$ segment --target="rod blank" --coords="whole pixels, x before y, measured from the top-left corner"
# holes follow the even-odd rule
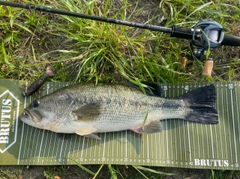
[[[120,20],[111,18],[107,18],[96,16],[84,14],[73,12],[61,10],[50,8],[43,6],[36,6],[31,4],[21,3],[10,2],[0,1],[0,5],[4,5],[14,7],[22,8],[32,10],[36,10],[51,13],[57,14],[70,16],[88,19],[104,22],[110,23],[123,25],[133,27],[151,30],[154,31],[156,31],[168,33],[172,33],[172,28],[168,28],[160,26],[151,25],[138,23]]]

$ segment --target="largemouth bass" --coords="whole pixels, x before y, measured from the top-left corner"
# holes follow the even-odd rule
[[[197,122],[207,124],[218,124],[218,114],[214,106],[216,98],[215,88],[214,85],[205,86],[189,92],[183,95],[178,99],[175,100],[165,99],[158,96],[152,96],[144,94],[142,91],[133,86],[129,86],[117,84],[100,84],[96,85],[92,84],[76,84],[71,86],[65,87],[41,98],[37,101],[35,101],[26,108],[20,118],[24,122],[29,125],[39,128],[59,133],[75,133],[79,135],[99,139],[96,133],[108,132],[126,130],[131,130],[137,133],[144,134],[150,134],[160,132],[162,129],[160,120],[178,118],[193,122]]]

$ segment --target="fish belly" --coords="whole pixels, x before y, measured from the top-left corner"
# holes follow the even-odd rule
[[[87,125],[93,127],[97,129],[96,133],[106,132],[110,132],[126,130],[130,130],[142,125],[143,125],[144,121],[144,116],[134,115],[136,116],[132,116],[121,114],[123,115],[107,115],[109,116],[104,115],[102,116],[95,122],[89,123],[85,125]]]

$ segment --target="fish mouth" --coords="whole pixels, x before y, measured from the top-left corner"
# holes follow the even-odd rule
[[[32,120],[33,119],[33,115],[31,113],[28,109],[24,109],[24,112],[20,117],[21,120],[24,121],[27,119],[28,120]]]
[[[24,113],[22,117],[25,118],[21,120],[29,120],[35,123],[37,123],[41,121],[42,120],[42,116],[40,112],[36,110],[32,110],[26,109],[25,108]]]

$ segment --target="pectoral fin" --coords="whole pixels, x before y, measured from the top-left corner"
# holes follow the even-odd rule
[[[141,134],[148,134],[157,133],[162,131],[161,122],[158,120],[154,120],[156,121],[152,121],[147,124],[146,124],[142,126],[140,126],[136,128],[132,129],[135,132]]]
[[[75,116],[76,120],[82,120],[80,121],[86,120],[87,120],[87,121],[96,119],[101,113],[102,109],[101,105],[97,103],[90,103],[92,104],[88,104],[80,107],[72,111],[72,114]]]

